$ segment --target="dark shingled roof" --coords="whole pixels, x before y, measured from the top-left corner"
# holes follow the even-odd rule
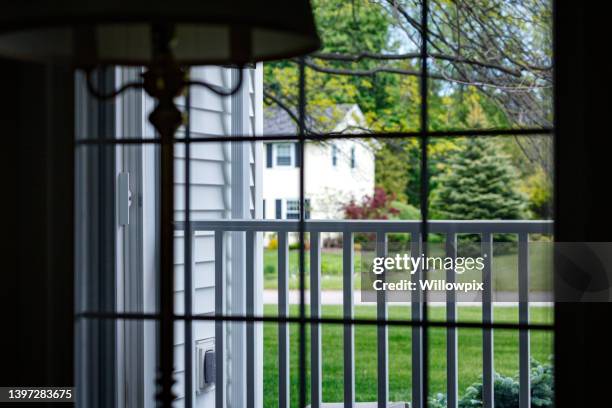
[[[285,110],[277,106],[264,106],[264,135],[296,135],[298,130],[297,124]],[[332,107],[326,108],[322,115],[313,115],[315,118],[310,120],[307,126],[312,129],[322,133],[332,131],[337,125],[355,105],[353,104],[339,104]],[[315,119],[318,116],[319,120]]]

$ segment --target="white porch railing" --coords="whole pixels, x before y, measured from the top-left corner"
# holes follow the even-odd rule
[[[420,253],[422,244],[420,221],[394,221],[345,220],[341,221],[304,221],[305,232],[309,233],[310,249],[310,317],[321,318],[321,233],[334,232],[343,234],[343,317],[353,319],[353,238],[355,233],[376,233],[376,256],[385,256],[387,251],[386,235],[390,233],[411,233],[411,253]],[[552,221],[430,221],[428,232],[446,234],[446,256],[455,257],[457,234],[481,234],[482,252],[487,254],[483,271],[482,322],[490,324],[493,319],[491,269],[493,234],[516,234],[518,239],[519,313],[519,324],[529,324],[528,290],[529,280],[528,235],[535,233],[552,234]],[[190,222],[191,234],[201,231],[213,231],[215,239],[215,260],[223,259],[224,232],[241,231],[246,232],[246,265],[254,266],[255,232],[274,232],[278,234],[278,317],[289,316],[289,233],[299,231],[299,222],[280,220],[211,220]],[[423,327],[412,326],[412,408],[426,408],[426,396],[422,395],[423,361]],[[290,407],[289,331],[287,323],[278,325],[279,380],[279,407]],[[458,357],[457,328],[447,327],[447,403],[449,408],[456,408],[458,403]],[[343,333],[344,385],[344,407],[353,407],[355,398],[354,365],[354,326],[346,324]],[[321,340],[320,324],[313,324],[311,328],[311,407],[318,408],[322,405]],[[483,402],[485,408],[494,408],[494,356],[493,333],[491,328],[483,328]],[[379,325],[377,331],[378,407],[388,407],[388,345],[387,326]],[[529,330],[521,330],[519,336],[519,408],[530,408],[530,365]],[[215,390],[217,407],[223,407],[225,402],[224,375],[223,322],[217,321],[216,326],[216,380],[218,385]],[[246,341],[247,367],[247,403],[254,408],[255,370],[254,363],[255,345],[253,324],[248,324]],[[255,310],[254,275],[251,270],[246,276],[246,298],[247,316],[252,316]],[[421,294],[418,290],[411,298],[411,314],[414,321],[420,321],[423,315]],[[446,317],[448,322],[455,322],[457,318],[455,293],[448,292],[446,302]],[[387,302],[383,290],[377,293],[377,319],[387,319]],[[223,311],[225,285],[216,284],[215,289],[216,312]],[[215,282],[224,282],[224,262],[215,262]],[[447,270],[446,282],[454,282],[455,274]],[[421,279],[421,270],[413,275],[414,280]]]

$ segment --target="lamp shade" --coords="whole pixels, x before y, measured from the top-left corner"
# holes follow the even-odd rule
[[[217,1],[195,0],[104,0],[94,1],[72,0],[19,0],[4,3],[0,19],[0,56],[48,62],[65,63],[78,67],[86,67],[102,64],[133,65],[143,66],[151,62],[153,56],[152,35],[154,25],[173,26],[173,54],[180,65],[196,65],[255,62],[292,57],[316,50],[320,44],[316,31],[309,0],[223,0]]]

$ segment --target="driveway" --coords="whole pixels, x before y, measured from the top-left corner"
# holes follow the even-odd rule
[[[327,290],[321,292],[321,303],[327,305],[343,305],[343,295],[342,291],[336,290]],[[517,294],[506,292],[495,292],[495,307],[514,307],[518,306],[518,302],[509,300],[504,302],[504,299],[515,299]],[[550,294],[546,293],[539,293],[530,293],[530,306],[541,307],[547,306],[548,307],[554,305],[550,300]],[[278,304],[278,291],[273,289],[264,290],[264,295],[263,300],[264,304]],[[359,289],[353,292],[354,300],[354,305],[375,305],[374,301],[362,300],[362,293]],[[299,304],[299,290],[289,290],[289,304]],[[460,301],[460,305],[467,306],[480,306],[482,302],[466,301]],[[436,301],[428,302],[429,306],[445,306],[445,302]],[[305,290],[305,303],[309,305],[310,301],[309,290]],[[406,305],[411,302],[399,301],[393,301],[389,304],[402,304]],[[373,299],[368,296],[368,300]]]

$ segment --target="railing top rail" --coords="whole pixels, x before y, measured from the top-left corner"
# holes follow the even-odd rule
[[[428,222],[430,233],[537,233],[548,234],[553,232],[553,221],[549,220],[433,220]],[[415,220],[306,220],[304,224],[306,232],[375,232],[398,233],[418,233],[422,225],[421,221]],[[189,222],[193,231],[232,231],[297,232],[299,228],[299,221],[291,220],[265,220],[237,219],[225,220],[202,220]],[[176,229],[182,230],[185,228],[185,222],[175,222]]]

